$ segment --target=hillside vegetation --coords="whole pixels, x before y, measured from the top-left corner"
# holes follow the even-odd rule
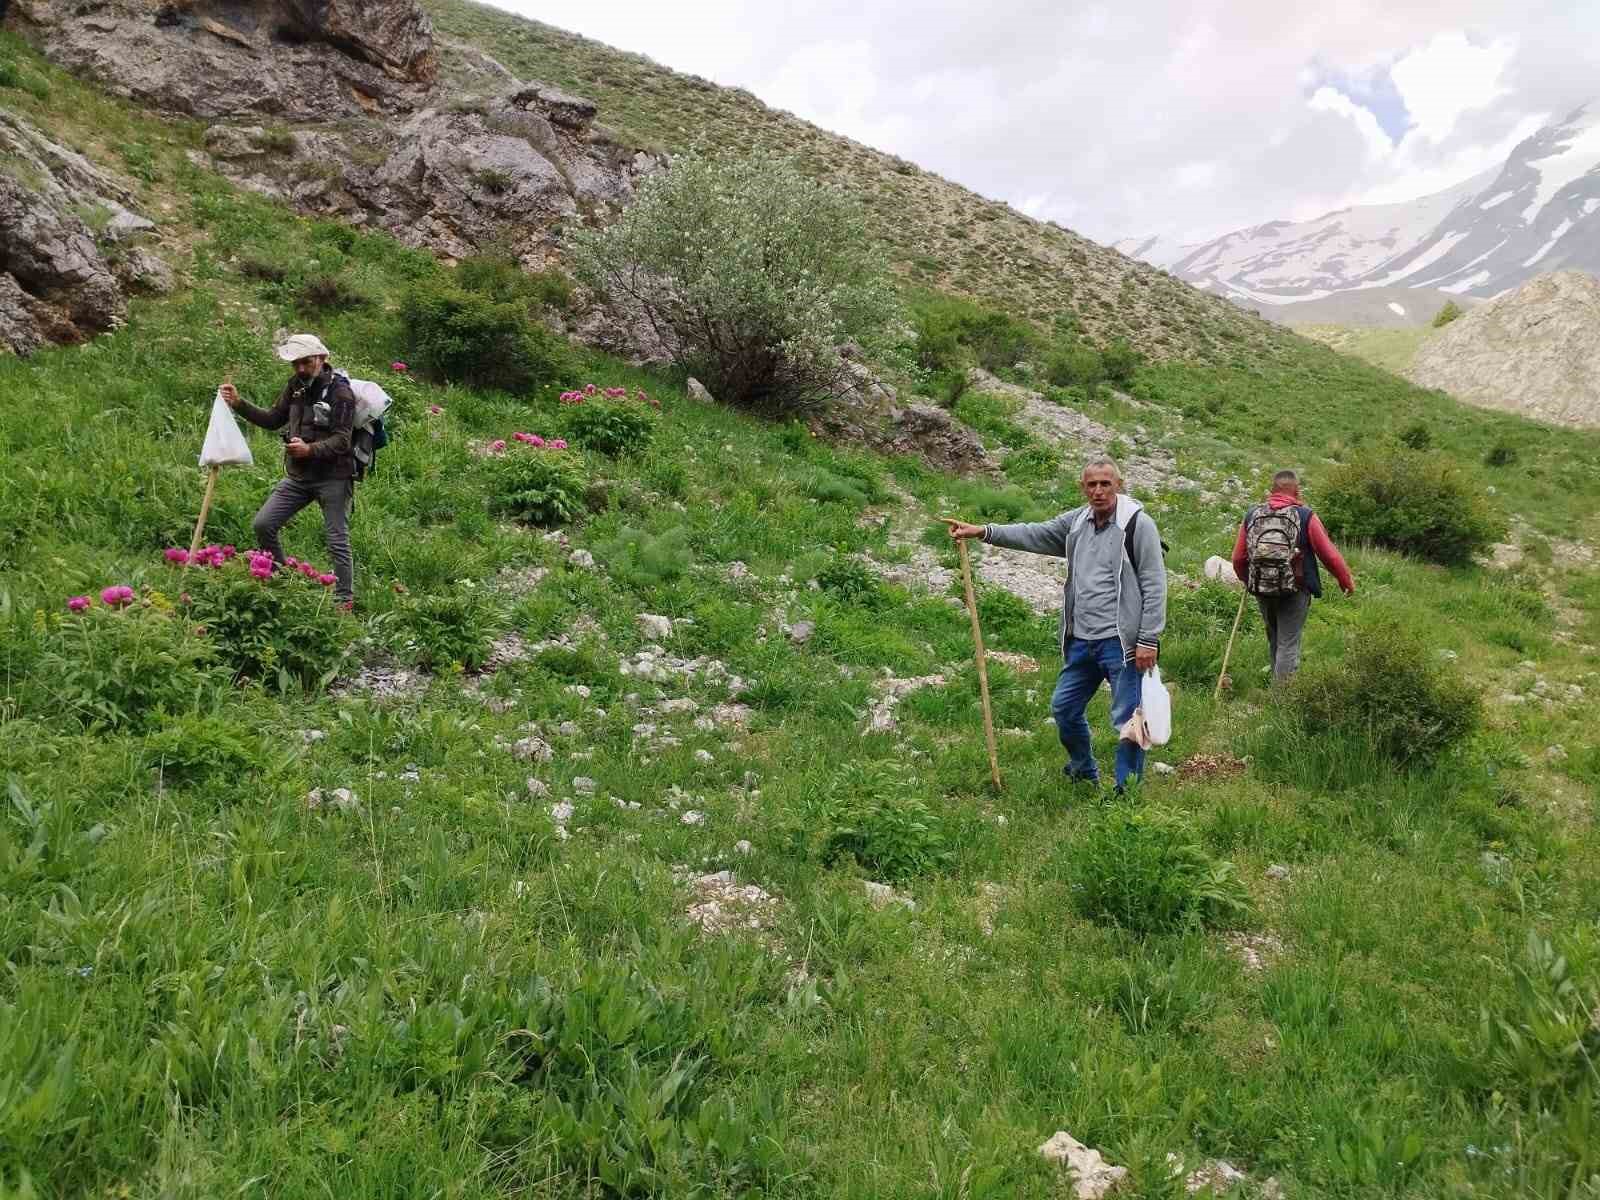
[[[1048,327],[1060,315],[1072,315],[1093,339],[1105,343],[1124,336],[1151,357],[1225,362],[1274,352],[1289,336],[1269,323],[1053,223],[1040,222],[897,158],[768,107],[747,91],[721,87],[565,31],[465,0],[426,0],[424,5],[441,33],[483,49],[521,77],[550,82],[598,101],[601,121],[617,128],[623,139],[671,152],[693,147],[736,152],[764,151],[793,156],[803,168],[853,194],[866,206],[870,222],[908,277],[917,283],[970,296]]]
[[[1064,1129],[1131,1171],[1127,1195],[1181,1196],[1186,1171],[1226,1158],[1252,1195],[1431,1197],[1593,1196],[1600,1160],[1596,1035],[1600,761],[1587,704],[1600,683],[1597,437],[1469,409],[1309,342],[1210,366],[1122,363],[1123,391],[1083,381],[1039,385],[1050,411],[1105,427],[1105,446],[1031,422],[1015,387],[965,386],[952,402],[1002,464],[996,479],[959,479],[689,399],[684,378],[561,347],[531,368],[552,377],[507,391],[420,379],[406,313],[442,293],[538,313],[561,289],[448,269],[386,237],[303,219],[192,165],[196,129],[113,103],[0,37],[31,91],[0,80],[0,98],[130,182],[187,281],[173,296],[135,300],[126,327],[84,346],[0,360],[0,1001],[0,1196],[1059,1197],[1065,1183],[1036,1147]],[[1005,790],[990,791],[960,575],[936,515],[1035,520],[1069,506],[1081,455],[1105,449],[1173,464],[1139,489],[1171,547],[1172,604],[1162,663],[1176,694],[1176,734],[1140,793],[1124,801],[1065,787],[1046,706],[1056,656],[1053,615],[980,583]],[[392,443],[357,494],[358,611],[341,616],[314,579],[167,562],[163,550],[187,544],[203,481],[195,457],[222,373],[258,402],[282,385],[274,331],[308,327],[396,396]],[[1280,702],[1265,693],[1263,632],[1247,612],[1222,702],[1210,699],[1238,595],[1198,581],[1205,557],[1229,551],[1241,506],[1280,464],[1303,465],[1314,504],[1325,473],[1396,449],[1441,456],[1511,527],[1506,567],[1443,567],[1347,541],[1361,592],[1313,608],[1303,687]],[[252,430],[257,467],[223,472],[207,539],[246,548],[254,509],[278,473],[276,439]],[[989,321],[954,322],[931,378],[951,380]],[[326,563],[314,512],[288,529],[290,553]],[[1102,762],[1112,748],[1103,696],[1090,710]],[[491,20],[486,9],[440,9],[441,21]]]

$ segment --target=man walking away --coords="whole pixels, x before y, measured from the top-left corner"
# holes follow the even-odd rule
[[[294,371],[271,410],[261,410],[242,400],[230,383],[221,388],[225,401],[250,423],[269,430],[285,429],[285,474],[254,517],[253,526],[260,548],[269,552],[279,565],[285,562],[279,534],[283,526],[314,500],[322,509],[327,547],[333,563],[337,599],[346,609],[353,608],[353,564],[348,527],[353,492],[354,462],[352,451],[355,398],[349,384],[332,370],[327,347],[314,335],[297,333],[276,349],[279,358],[292,364]]]
[[[1233,570],[1257,599],[1267,632],[1270,662],[1275,683],[1288,681],[1299,667],[1302,634],[1312,599],[1321,595],[1320,559],[1336,579],[1345,595],[1353,595],[1355,585],[1351,572],[1314,511],[1301,503],[1298,475],[1293,470],[1283,470],[1274,475],[1269,499],[1245,512],[1232,555]]]
[[[1112,459],[1093,460],[1081,471],[1080,487],[1088,503],[1045,522],[978,526],[947,519],[952,538],[979,538],[995,546],[1067,558],[1069,574],[1063,593],[1060,640],[1063,664],[1050,708],[1069,759],[1063,773],[1071,780],[1095,782],[1099,777],[1085,710],[1103,680],[1111,685],[1111,725],[1120,732],[1141,702],[1141,674],[1155,666],[1166,617],[1166,574],[1162,545],[1156,525],[1138,501],[1121,493],[1121,473]],[[1120,793],[1129,778],[1140,779],[1145,765],[1145,750],[1134,740],[1119,738],[1115,764],[1115,784]]]

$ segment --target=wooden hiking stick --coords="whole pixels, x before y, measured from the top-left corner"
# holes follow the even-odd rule
[[[993,785],[997,791],[1003,787],[998,765],[996,743],[986,669],[986,656],[976,602],[966,539],[959,539],[957,544],[962,568],[966,602],[969,612],[975,644],[975,650],[987,750]]]
[[[208,476],[202,503],[190,546],[189,555],[184,564],[185,570],[191,564],[199,548],[220,471],[220,465],[213,465],[208,468]],[[231,385],[233,381],[233,371],[229,370],[225,376],[224,384]]]
[[[1219,699],[1223,684],[1226,675],[1228,662],[1231,656],[1231,651],[1243,613],[1248,593],[1242,591],[1241,598],[1225,652],[1221,670],[1214,693],[1214,702]]]

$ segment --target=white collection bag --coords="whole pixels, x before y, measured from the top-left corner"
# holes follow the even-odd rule
[[[1141,707],[1145,725],[1150,741],[1154,745],[1164,745],[1170,740],[1172,729],[1172,710],[1170,694],[1161,680],[1159,667],[1153,667],[1142,676]]]
[[[335,375],[344,379],[349,385],[356,401],[353,422],[355,428],[370,427],[385,415],[392,404],[392,397],[376,382],[351,377],[346,371],[335,369]]]
[[[232,412],[219,389],[215,398],[198,463],[203,467],[217,467],[229,465],[253,466],[253,456],[246,440],[240,431]]]

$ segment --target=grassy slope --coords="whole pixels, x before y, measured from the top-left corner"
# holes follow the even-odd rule
[[[678,1055],[704,1064],[693,1096],[725,1096],[760,1136],[739,1155],[771,1195],[1042,1197],[1059,1193],[1032,1148],[1062,1127],[1134,1168],[1141,1195],[1163,1195],[1166,1152],[1220,1154],[1303,1195],[1558,1195],[1552,1140],[1525,1117],[1526,1087],[1477,1061],[1477,1011],[1514,1012],[1508,971],[1529,928],[1557,939],[1594,980],[1597,758],[1579,711],[1499,706],[1472,754],[1438,775],[1376,779],[1336,791],[1294,773],[1153,784],[1147,799],[1185,815],[1205,847],[1234,861],[1257,901],[1248,929],[1281,937],[1287,952],[1262,975],[1248,974],[1216,933],[1133,937],[1074,915],[1078,854],[1107,812],[1064,800],[1037,677],[992,670],[1002,740],[1007,791],[988,796],[964,616],[943,601],[893,589],[874,611],[789,583],[843,552],[898,556],[856,497],[817,503],[817,469],[977,513],[993,494],[898,463],[830,453],[765,425],[689,403],[672,383],[596,360],[586,376],[654,389],[665,405],[657,446],[639,460],[590,462],[606,499],[569,533],[595,547],[623,528],[689,530],[692,563],[679,579],[654,585],[572,568],[550,542],[488,519],[475,443],[562,420],[549,394],[515,399],[446,388],[410,397],[379,477],[363,488],[354,528],[366,611],[351,631],[386,642],[391,578],[418,592],[539,563],[550,576],[494,603],[494,625],[536,639],[572,633],[580,648],[503,670],[483,687],[516,703],[497,715],[448,674],[394,704],[237,689],[214,711],[274,750],[260,775],[157,790],[135,735],[90,733],[50,706],[50,677],[6,678],[0,768],[43,821],[8,810],[0,843],[0,1178],[29,1169],[45,1195],[580,1195],[581,1147],[645,1133],[628,1054],[659,1079]],[[185,538],[200,482],[192,465],[215,380],[225,364],[259,397],[280,377],[265,351],[273,328],[315,322],[365,372],[399,353],[392,306],[409,276],[432,268],[396,246],[296,220],[185,166],[186,128],[149,122],[48,71],[61,135],[89,145],[103,117],[152,153],[147,195],[192,244],[191,291],[135,306],[129,328],[89,347],[0,362],[0,561],[15,656],[61,635],[29,615],[106,581],[174,589],[159,547]],[[1256,370],[1148,369],[1134,387],[1147,406],[1096,415],[1164,432],[1186,456],[1255,473],[1285,456],[1310,463],[1422,417],[1463,457],[1510,437],[1526,452],[1500,490],[1507,505],[1557,536],[1591,531],[1593,442],[1453,405],[1319,350]],[[1363,599],[1317,606],[1307,655],[1326,661],[1366,614],[1409,613],[1423,653],[1450,648],[1487,693],[1530,686],[1525,657],[1553,681],[1585,681],[1600,666],[1527,591],[1542,585],[1579,641],[1600,642],[1600,591],[1592,573],[1445,571],[1351,547]],[[841,745],[854,765],[913,763],[916,789],[947,827],[953,861],[908,881],[917,912],[868,907],[851,869],[821,865],[788,835],[843,789]],[[657,689],[616,675],[616,655],[639,647],[636,612],[694,618],[674,649],[716,656],[752,682],[753,730],[741,739],[680,724],[681,746],[642,761],[630,730]],[[1234,671],[1241,698],[1214,710],[1207,687],[1231,618],[1231,596],[1180,593],[1168,654],[1180,684],[1178,737],[1162,759],[1246,748],[1263,649],[1248,623]],[[596,1131],[544,1109],[517,1074],[533,976],[576,998],[571,1024],[600,1081],[632,1096],[633,1116]],[[731,867],[782,899],[770,938],[695,939],[671,866]],[[294,308],[293,289],[242,278],[243,257],[332,264],[373,300],[369,308],[314,318]],[[1234,514],[1169,495],[1152,499],[1180,572],[1227,548]],[[951,683],[906,700],[900,735],[858,734],[875,673],[952,671]],[[260,437],[261,468],[224,474],[212,530],[242,543],[275,455]],[[991,642],[1050,661],[1050,626],[988,596]],[[599,781],[563,843],[522,784],[534,772],[565,798],[579,774]],[[492,743],[567,718],[582,727],[545,767],[516,762]],[[585,1018],[580,1001],[630,973],[650,1024],[630,1029],[615,999]],[[361,793],[359,815],[306,810],[307,789],[346,785]],[[776,611],[819,626],[803,650],[776,633]],[[676,784],[708,821],[687,827],[667,803]],[[1031,512],[1065,503],[1058,480],[1030,487]],[[314,525],[300,522],[289,549],[322,559]],[[724,689],[697,683],[662,690],[715,704]],[[652,1127],[663,1163],[686,1121]],[[736,1194],[739,1182],[699,1168],[710,1194]],[[660,1192],[691,1194],[667,1165]],[[1292,866],[1287,884],[1263,879],[1274,861]],[[734,559],[751,565],[753,582],[727,579]],[[785,977],[803,962],[815,986]]]
[[[1409,368],[1422,344],[1434,330],[1427,327],[1403,329],[1377,329],[1327,325],[1303,326],[1300,332],[1343,353],[1353,355],[1397,374],[1404,374]]]
[[[919,283],[979,298],[1047,326],[1060,314],[1073,314],[1088,334],[1101,342],[1125,335],[1150,356],[1216,360],[1261,356],[1293,339],[1279,328],[1059,226],[1037,221],[899,159],[769,108],[745,90],[724,88],[556,28],[464,0],[426,0],[425,5],[440,32],[484,49],[521,77],[554,83],[597,101],[601,120],[637,142],[673,151],[695,144],[739,151],[765,150],[793,156],[803,168],[838,183],[864,202],[873,225],[904,272]]]

